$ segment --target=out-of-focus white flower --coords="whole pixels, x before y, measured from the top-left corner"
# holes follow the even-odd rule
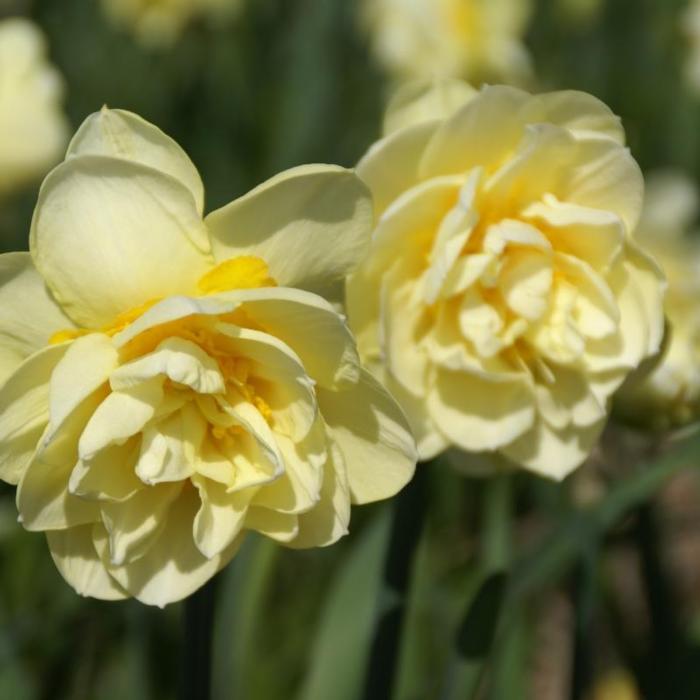
[[[669,328],[663,355],[651,371],[643,367],[628,380],[616,397],[616,409],[627,418],[647,426],[663,429],[682,425],[697,419],[700,414],[700,239],[688,235],[698,213],[698,193],[696,187],[687,177],[675,172],[659,172],[648,177],[647,195],[644,211],[636,237],[643,246],[652,253],[665,271],[669,284],[665,304],[665,311]]]
[[[170,45],[177,39],[188,23],[198,17],[206,16],[221,19],[236,12],[241,5],[241,0],[102,0],[106,14],[115,24],[130,29],[143,44],[154,47]]]
[[[519,82],[530,73],[530,59],[522,38],[530,12],[530,2],[526,0],[364,0],[362,21],[370,34],[375,54],[382,65],[391,73],[400,78],[463,77],[477,84],[485,80],[497,80],[501,82]]]
[[[0,21],[0,195],[41,177],[61,156],[67,140],[68,126],[61,109],[63,86],[59,74],[48,62],[46,56],[46,43],[39,29],[28,20],[19,17]]]

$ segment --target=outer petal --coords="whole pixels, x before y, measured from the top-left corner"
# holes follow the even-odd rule
[[[57,345],[48,347],[29,358],[20,367],[0,389],[0,478],[8,483],[17,484],[28,465],[39,443],[49,418],[48,406],[49,402],[49,381],[54,368],[66,351],[66,345]]]
[[[318,396],[322,414],[328,426],[331,437],[337,443],[346,465],[348,482],[353,502],[361,504],[387,498],[394,495],[412,478],[417,460],[417,453],[407,420],[396,402],[376,380],[364,369],[360,381],[351,388],[336,392],[319,389]]]
[[[448,118],[478,94],[472,86],[462,80],[446,78],[429,81],[418,81],[405,84],[398,89],[388,104],[384,122],[384,133],[387,135],[404,128],[424,122]]]
[[[64,530],[47,532],[47,540],[52,557],[59,571],[64,578],[80,595],[104,600],[117,600],[127,598],[128,594],[107,572],[98,555],[93,542],[93,525],[84,525]]]
[[[185,489],[171,507],[165,525],[159,535],[144,555],[134,561],[118,567],[110,564],[107,534],[101,525],[94,529],[95,545],[108,572],[132,595],[143,603],[163,607],[186,597],[203,585],[231,560],[241,542],[240,536],[222,553],[210,559],[203,556],[196,547],[192,535],[193,522],[200,502],[193,489]]]
[[[440,122],[436,121],[429,121],[402,129],[375,143],[357,164],[357,173],[368,185],[372,191],[376,215],[380,216],[398,196],[418,183],[421,179],[419,175],[419,167],[425,150]]]
[[[428,396],[428,405],[433,421],[452,442],[467,451],[478,452],[498,449],[517,438],[531,428],[535,419],[532,389],[524,382],[501,382],[496,384],[475,375],[464,372],[449,372],[439,369],[435,385]]]
[[[540,421],[533,430],[528,432],[512,443],[501,449],[502,454],[525,468],[543,476],[557,480],[561,480],[583,463],[590,453],[604,428],[605,421],[601,420],[585,428],[578,426],[557,431],[548,426],[544,421]]]
[[[312,510],[298,516],[298,535],[286,545],[292,548],[305,548],[331,545],[348,533],[351,511],[351,498],[344,460],[337,445],[332,445],[324,468],[320,502]]]
[[[193,245],[203,225],[188,190],[173,178],[138,163],[99,156],[86,156],[72,159],[59,166],[44,181],[35,212],[30,237],[30,247],[35,264],[62,307],[77,323],[89,328],[99,328],[114,321],[117,316],[160,297],[195,291],[197,281],[211,266],[211,260]]]
[[[0,254],[0,384],[28,357],[37,350],[46,346],[50,337],[54,332],[72,327],[72,323],[65,315],[51,296],[42,278],[36,270],[29,254],[24,252]]]
[[[60,530],[96,521],[99,517],[99,509],[94,502],[82,500],[70,494],[68,488],[71,471],[78,460],[78,442],[80,434],[87,421],[103,398],[105,393],[98,391],[79,406],[64,423],[61,429],[48,443],[41,446],[24,472],[17,491],[17,506],[23,526],[29,530]]]
[[[343,278],[361,259],[369,242],[373,218],[371,196],[366,187],[353,172],[335,166],[307,165],[283,172],[232,203],[208,215],[206,221],[212,236],[213,253],[218,261],[241,255],[255,255],[265,260],[273,277],[280,285],[303,288],[314,291],[324,291]]]
[[[172,139],[155,126],[135,114],[127,111],[110,109],[103,107],[101,111],[90,115],[82,124],[69,144],[66,159],[88,155],[103,155],[138,162],[170,175],[183,184],[191,193],[196,203],[198,212],[202,215],[204,207],[204,188],[197,169],[182,148]]]

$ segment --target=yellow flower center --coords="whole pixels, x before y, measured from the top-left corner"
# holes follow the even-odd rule
[[[251,289],[265,287],[276,286],[276,281],[270,275],[267,263],[260,258],[253,256],[238,256],[224,261],[203,275],[196,285],[201,296],[239,289]],[[110,323],[98,329],[79,328],[62,330],[54,333],[49,340],[49,344],[55,344],[76,339],[82,336],[97,332],[112,336],[122,331],[139,318],[154,305],[160,302],[163,298],[157,298],[148,301],[141,305],[121,313]]]

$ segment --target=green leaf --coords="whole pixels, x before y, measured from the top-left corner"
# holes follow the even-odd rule
[[[323,608],[315,642],[310,655],[309,668],[297,700],[356,700],[361,690],[380,590],[384,556],[386,550],[390,524],[389,511],[383,507],[378,515],[361,534],[347,558],[330,584],[329,592]]]

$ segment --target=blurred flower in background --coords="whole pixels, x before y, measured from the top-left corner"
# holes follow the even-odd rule
[[[630,420],[660,429],[666,429],[696,420],[700,415],[700,242],[691,229],[698,216],[698,193],[693,181],[678,172],[659,172],[649,175],[644,211],[636,237],[643,247],[652,253],[665,271],[669,284],[665,304],[665,310],[669,326],[667,340],[662,356],[650,371],[644,368],[630,377],[616,397],[616,408]]]
[[[398,79],[445,77],[462,77],[476,84],[486,81],[521,82],[530,75],[530,57],[523,43],[523,36],[530,13],[529,0],[365,0],[362,12],[362,22],[370,35],[375,55],[388,72]]]
[[[58,73],[48,62],[46,44],[40,29],[27,19],[12,18],[0,21],[0,196],[41,177],[60,159],[68,137],[68,126],[62,110],[63,83]]]
[[[80,594],[105,599],[134,598],[161,606],[188,596],[231,560],[245,531],[256,531],[290,547],[328,546],[347,533],[351,505],[391,497],[411,479],[416,459],[414,442],[399,406],[360,364],[352,334],[330,304],[313,292],[342,279],[364,251],[371,230],[372,208],[368,190],[352,172],[335,166],[304,166],[281,174],[202,220],[204,192],[198,172],[176,142],[132,113],[104,109],[84,122],[69,146],[67,159],[44,180],[33,220],[29,252],[0,255],[0,382],[0,478],[18,486],[17,503],[22,524],[31,531],[46,531],[53,558],[64,577]]]
[[[402,126],[371,147],[358,166],[358,172],[373,190],[378,219],[369,255],[349,280],[347,298],[349,318],[363,356],[404,404],[425,460],[453,445],[469,453],[497,453],[534,472],[560,479],[582,463],[596,443],[608,416],[608,400],[630,371],[658,351],[663,335],[662,274],[630,238],[641,213],[643,176],[624,143],[624,132],[617,117],[602,103],[588,94],[570,91],[534,96],[514,88],[498,86],[484,88],[450,115],[453,91],[412,92],[422,108],[414,112],[409,101],[398,99],[399,113],[386,120]],[[424,120],[434,95],[434,119]],[[420,114],[421,120],[411,125],[406,114]]]
[[[208,18],[214,21],[223,20],[239,9],[243,0],[102,0],[103,7],[108,17],[117,25],[128,29],[144,44],[151,47],[165,47],[175,42],[188,23],[197,18]]]

